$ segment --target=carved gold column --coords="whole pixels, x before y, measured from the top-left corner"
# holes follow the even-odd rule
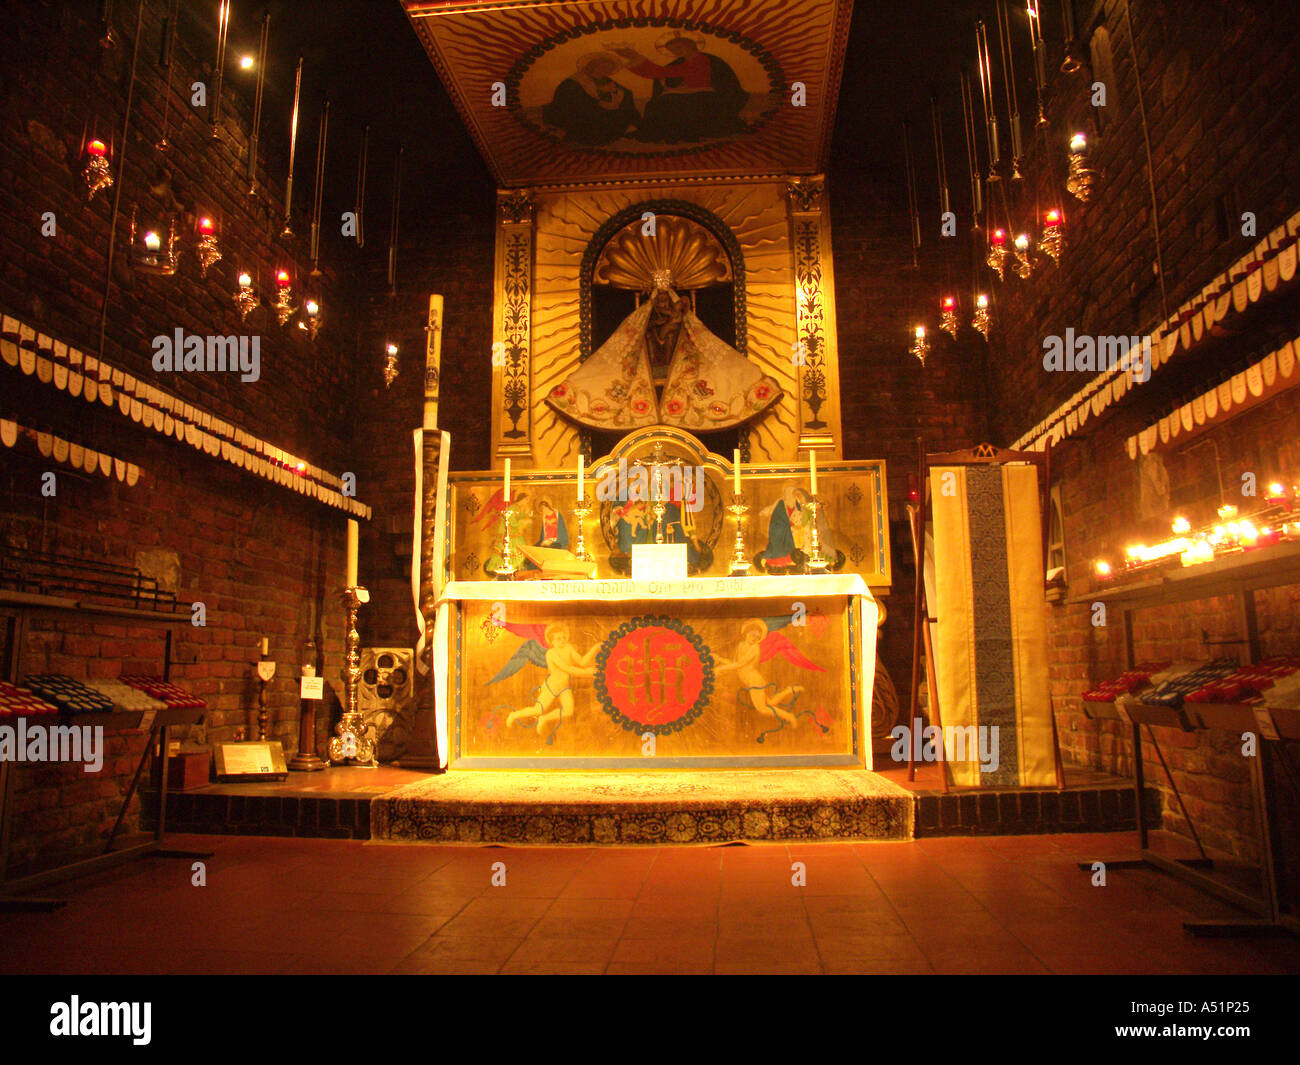
[[[792,356],[798,379],[799,450],[816,449],[836,458],[842,458],[838,354],[834,294],[834,282],[829,223],[823,208],[825,179],[822,175],[792,178],[788,181],[796,304],[796,334]]]
[[[495,259],[492,433],[492,460],[495,468],[506,456],[532,458],[531,367],[532,352],[531,311],[533,282],[535,205],[528,192],[500,190],[498,194],[498,220]]]

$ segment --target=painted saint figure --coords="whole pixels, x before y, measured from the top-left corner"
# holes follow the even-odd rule
[[[784,569],[793,567],[801,562],[794,557],[795,551],[801,548],[803,516],[796,488],[787,485],[782,496],[773,506],[768,525],[768,543],[760,557],[766,570]],[[796,529],[801,534],[796,540]]]
[[[650,101],[646,103],[636,139],[654,143],[686,143],[731,136],[746,131],[740,115],[749,99],[732,67],[718,56],[701,50],[702,38],[679,31],[672,31],[656,42],[656,48],[672,57],[666,64],[657,64],[627,45],[606,45],[627,63],[629,72],[653,81]]]
[[[767,544],[754,558],[755,565],[764,573],[780,573],[801,568],[812,551],[813,509],[809,506],[810,496],[804,488],[788,484],[781,495],[770,507],[759,512],[759,522],[771,510],[767,521],[768,535]],[[824,506],[817,515],[816,525],[821,553],[831,559],[831,571],[838,571],[845,561],[844,552],[836,550],[832,530]]]
[[[577,145],[594,146],[604,145],[623,137],[639,120],[632,93],[611,76],[623,65],[607,52],[586,54],[578,60],[576,73],[563,80],[556,88],[551,101],[542,108],[542,119],[545,125],[561,131],[566,142]]]
[[[540,536],[534,546],[563,549],[568,547],[569,541],[566,524],[562,515],[551,503],[549,499],[544,498],[539,501],[538,511],[541,524]]]
[[[538,501],[537,515],[540,523],[540,530],[534,546],[548,548],[567,549],[569,545],[569,537],[563,516],[546,497]],[[540,568],[530,559],[525,559],[523,565],[524,571],[534,571]]]

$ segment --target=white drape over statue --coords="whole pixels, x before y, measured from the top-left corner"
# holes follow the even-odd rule
[[[722,430],[740,425],[771,407],[783,395],[779,384],[737,351],[713,334],[667,284],[657,280],[654,294],[629,315],[606,342],[571,375],[551,391],[546,401],[558,412],[579,423],[595,429],[631,429],[653,425],[671,425],[695,431]]]

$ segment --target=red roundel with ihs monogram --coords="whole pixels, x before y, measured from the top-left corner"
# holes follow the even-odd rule
[[[714,686],[713,657],[697,633],[680,620],[664,617],[639,617],[623,624],[606,639],[596,657],[596,694],[604,710],[626,730],[662,734],[676,732],[693,722],[705,708]]]

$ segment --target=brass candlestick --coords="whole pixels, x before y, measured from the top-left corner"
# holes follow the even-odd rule
[[[585,520],[591,509],[584,501],[580,501],[573,507],[573,513],[576,520],[577,532],[577,537],[575,557],[579,562],[591,562],[592,560],[585,550],[584,527]]]
[[[511,540],[511,529],[513,521],[514,505],[507,503],[503,511],[503,527],[501,551],[501,562],[494,572],[499,580],[512,580],[519,568],[515,561],[513,548]]]
[[[276,669],[275,660],[265,655],[257,664],[257,671],[259,682],[258,705],[258,741],[263,743],[266,739],[266,728],[269,718],[266,702],[268,684],[273,680]]]
[[[805,570],[810,573],[823,573],[828,570],[830,563],[821,553],[817,517],[821,502],[818,496],[812,496],[806,504],[812,512],[812,524],[811,553],[805,561]]]
[[[736,527],[733,558],[730,565],[730,576],[745,576],[751,568],[751,563],[747,560],[743,533],[744,516],[750,508],[742,500],[742,496],[738,494],[733,497],[733,502],[727,506],[726,510],[734,516]]]
[[[335,729],[337,735],[329,741],[329,758],[332,764],[350,763],[376,769],[376,742],[358,709],[357,690],[362,673],[359,650],[360,637],[357,628],[357,615],[359,606],[369,602],[369,592],[363,587],[346,587],[341,595],[348,617],[345,638],[346,657],[342,677],[344,682],[346,703],[342,717]]]

